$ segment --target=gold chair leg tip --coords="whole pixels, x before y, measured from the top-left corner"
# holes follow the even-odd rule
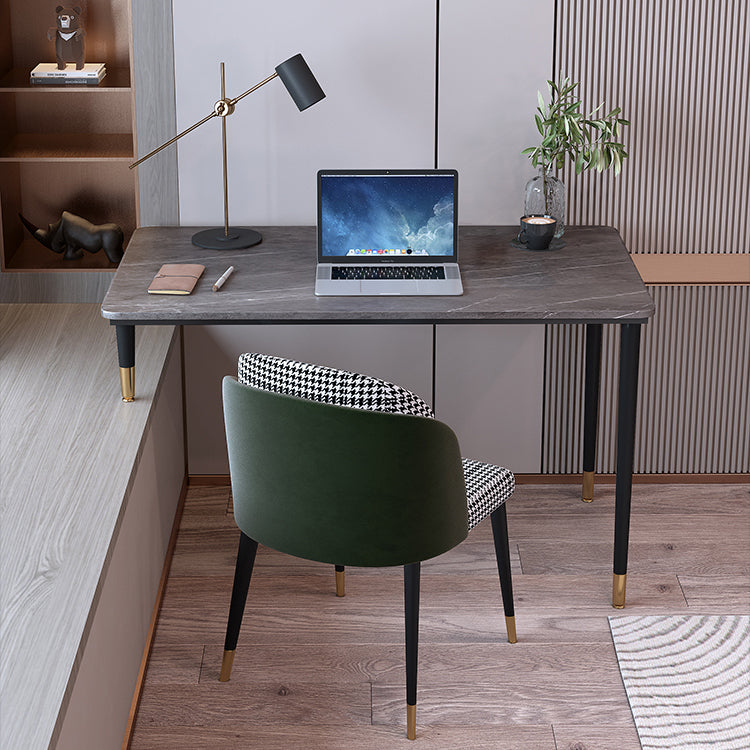
[[[411,705],[407,704],[407,738],[410,740],[416,740],[416,705]]]
[[[345,571],[335,571],[336,593],[336,597],[345,597]]]
[[[508,640],[508,642],[512,644],[517,642],[517,637],[515,621],[515,616],[505,616],[506,625],[506,629]]]
[[[234,650],[225,650],[223,656],[219,681],[225,682],[229,681],[232,669],[235,652]]]

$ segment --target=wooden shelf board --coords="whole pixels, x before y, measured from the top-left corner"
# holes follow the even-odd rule
[[[13,68],[0,77],[0,91],[14,92],[19,93],[61,91],[84,92],[112,92],[113,90],[126,91],[130,90],[130,71],[126,68],[107,68],[107,74],[99,85],[79,85],[61,84],[48,86],[30,83],[30,68]]]
[[[4,144],[0,145],[0,161],[22,161],[33,160],[46,161],[60,159],[96,160],[107,159],[133,159],[133,136],[129,133],[108,133],[104,134],[76,133],[21,133],[14,136]]]
[[[58,272],[115,271],[118,266],[109,262],[103,250],[93,254],[85,252],[83,257],[77,260],[64,260],[62,254],[57,254],[46,248],[29,236],[24,238],[22,243],[5,263],[3,272],[22,272],[33,271]]]
[[[698,254],[654,254],[632,253],[631,257],[645,283],[651,285],[701,285],[750,284],[750,253]]]

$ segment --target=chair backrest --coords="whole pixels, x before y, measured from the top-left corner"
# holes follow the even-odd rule
[[[265,390],[331,404],[375,411],[423,416],[433,418],[434,414],[430,406],[416,394],[398,385],[370,376],[321,365],[301,362],[284,358],[256,353],[247,353],[240,356],[238,366],[238,378],[241,383]]]
[[[459,445],[451,428],[431,417],[398,412],[402,409],[432,412],[418,396],[383,381],[342,371],[257,355],[243,355],[239,377],[255,385],[247,385],[227,376],[223,381],[224,408],[235,516],[239,529],[258,542],[299,557],[341,565],[366,566],[399,565],[429,559],[459,544],[468,534],[466,495]],[[373,410],[367,390],[377,393],[375,401],[389,411]],[[359,407],[325,401],[345,401]]]

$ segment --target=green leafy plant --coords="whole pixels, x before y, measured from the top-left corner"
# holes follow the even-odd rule
[[[538,92],[539,105],[535,116],[536,126],[542,138],[541,145],[524,149],[521,153],[529,156],[534,167],[541,168],[545,176],[553,168],[562,169],[567,155],[574,163],[576,175],[588,169],[596,169],[599,173],[613,166],[615,175],[620,173],[623,161],[628,155],[620,140],[622,127],[630,123],[620,117],[621,109],[617,107],[602,117],[597,115],[604,107],[603,103],[586,116],[581,111],[582,102],[575,93],[579,83],[573,83],[566,77],[558,84],[548,80],[550,99],[549,105],[545,104],[542,94]]]

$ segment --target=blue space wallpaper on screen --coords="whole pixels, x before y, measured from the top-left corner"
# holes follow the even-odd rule
[[[410,250],[412,255],[451,255],[453,251],[454,224],[453,177],[444,175],[402,176],[345,175],[341,176],[323,176],[321,184],[321,255],[326,256],[352,255],[356,251],[387,249]]]

